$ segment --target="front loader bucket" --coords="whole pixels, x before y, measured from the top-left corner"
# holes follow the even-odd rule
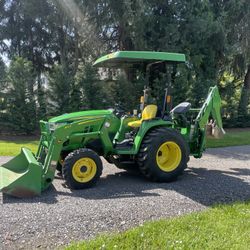
[[[8,162],[0,166],[0,191],[9,195],[21,198],[24,197],[29,197],[41,194],[42,184],[42,168],[39,164],[34,156],[30,150],[22,147],[21,153],[12,159]]]

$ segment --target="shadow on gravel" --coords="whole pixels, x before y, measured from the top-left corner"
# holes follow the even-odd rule
[[[47,190],[43,192],[41,196],[34,197],[30,198],[20,198],[14,197],[4,194],[3,195],[3,204],[28,203],[41,203],[54,204],[58,202],[57,199],[57,195],[58,197],[57,191],[54,186],[55,185],[51,185]]]
[[[81,190],[73,190],[57,191],[54,186],[44,192],[41,197],[37,197],[30,199],[20,199],[4,196],[3,203],[47,203],[49,204],[58,202],[57,196],[61,196],[59,202],[63,202],[62,197],[76,197],[83,202],[85,198],[91,200],[114,199],[120,199],[134,197],[145,197],[162,196],[164,200],[168,197],[161,191],[174,191],[190,199],[206,206],[210,206],[220,203],[229,203],[237,201],[245,201],[250,200],[250,186],[241,176],[250,176],[250,169],[244,168],[233,168],[229,171],[211,170],[204,168],[188,168],[185,172],[176,182],[168,183],[153,183],[146,180],[142,177],[140,175],[130,174],[126,172],[121,172],[107,176],[101,179],[97,186],[89,189]]]
[[[37,202],[44,203],[52,204],[58,202],[57,196],[64,196],[77,197],[80,199],[89,199],[93,200],[98,199],[105,199],[126,198],[135,197],[156,196],[160,196],[160,194],[152,192],[153,189],[159,188],[157,183],[148,182],[145,178],[138,174],[134,173],[120,172],[116,172],[118,173],[108,175],[105,177],[101,178],[97,185],[91,188],[82,190],[71,190],[66,187],[62,179],[60,184],[65,188],[65,193],[64,191],[56,190],[55,186],[51,184],[50,188],[43,192],[40,197],[25,198],[21,199],[3,194],[3,203],[39,203]],[[63,178],[57,177],[55,179],[61,179]]]
[[[211,148],[206,150],[206,155],[211,155],[216,158],[229,159],[236,159],[241,161],[245,161],[250,160],[250,145],[247,145],[243,146],[226,147],[222,148]]]
[[[224,203],[230,203],[238,201],[246,201],[250,200],[250,183],[239,177],[244,176],[250,176],[250,169],[244,168],[231,168],[230,171],[210,170],[203,168],[189,168],[186,172],[178,186],[178,182],[172,183],[170,189],[171,189],[203,205],[208,206]]]

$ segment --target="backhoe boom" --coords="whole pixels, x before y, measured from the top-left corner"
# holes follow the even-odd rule
[[[217,122],[216,123],[217,127],[223,130],[224,132],[223,128],[220,110],[221,108],[221,100],[217,85],[215,86],[210,88],[209,93],[206,100],[203,105],[198,114],[195,120],[199,125],[199,126],[200,129],[204,129],[206,126],[210,115],[212,115],[213,120]]]
[[[191,112],[199,112],[191,126],[190,137],[190,151],[195,158],[201,158],[202,154],[206,147],[206,136],[208,121],[210,117],[214,120],[212,125],[210,134],[216,138],[220,138],[225,132],[223,128],[221,115],[220,110],[221,112],[221,100],[218,88],[217,86],[213,86],[215,87],[210,87],[208,95],[204,103],[200,109],[190,109]]]

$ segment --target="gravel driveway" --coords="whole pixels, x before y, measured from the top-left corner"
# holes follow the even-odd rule
[[[0,207],[0,249],[24,249],[47,248],[51,249],[70,242],[93,237],[99,233],[110,231],[120,231],[141,224],[146,221],[188,213],[201,210],[218,203],[228,203],[239,200],[250,200],[250,145],[207,150],[202,159],[190,159],[189,167],[177,182],[161,184],[149,182],[140,176],[129,174],[105,162],[104,172],[100,181],[96,187],[87,190],[71,191],[63,186],[63,180],[57,178],[50,189],[44,192],[41,197],[29,199],[17,199],[3,195]],[[0,157],[0,163],[6,161],[7,157]]]

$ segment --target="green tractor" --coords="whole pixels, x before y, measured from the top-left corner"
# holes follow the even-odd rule
[[[200,159],[205,148],[207,120],[212,117],[216,122],[217,133],[223,131],[220,111],[221,103],[219,92],[216,86],[210,88],[207,98],[201,108],[192,108],[190,103],[186,102],[181,103],[174,108],[170,108],[171,99],[168,86],[165,90],[164,104],[160,107],[149,101],[148,94],[148,80],[147,81],[144,94],[141,98],[141,112],[135,112],[131,116],[117,108],[106,110],[98,110],[84,111],[66,114],[51,119],[47,122],[40,120],[41,137],[38,149],[35,155],[28,149],[22,148],[21,153],[0,167],[0,191],[7,194],[18,197],[27,197],[38,195],[50,186],[53,181],[56,169],[60,169],[67,186],[72,189],[81,189],[90,187],[96,184],[102,173],[103,167],[101,156],[118,167],[129,170],[138,169],[148,179],[159,182],[169,182],[174,180],[182,174],[187,165],[190,155]],[[156,64],[173,65],[185,62],[185,55],[176,53],[131,51],[120,51],[101,57],[95,62],[93,66],[122,68],[135,67],[142,64],[149,80],[150,69]]]

